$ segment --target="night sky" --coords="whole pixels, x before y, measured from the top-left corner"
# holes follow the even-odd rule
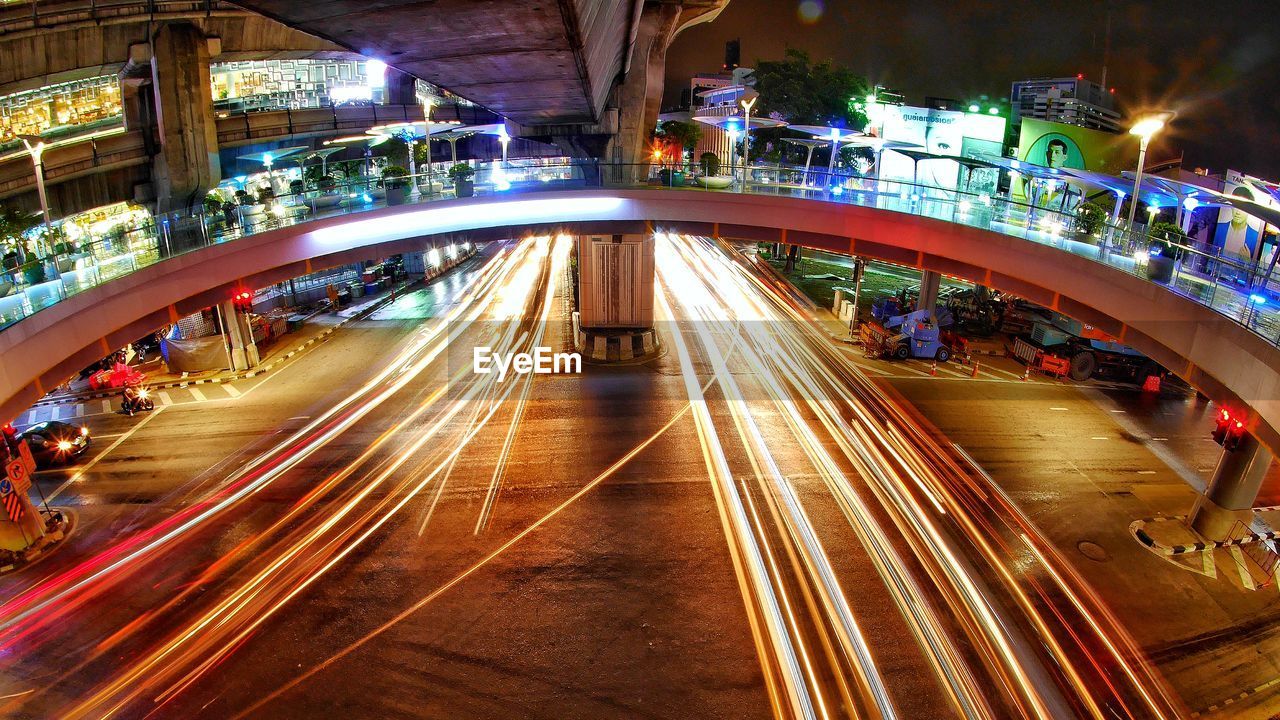
[[[1111,43],[1106,84],[1115,88],[1122,112],[1146,109],[1175,109],[1179,114],[1156,158],[1185,152],[1185,168],[1204,166],[1217,173],[1229,168],[1280,181],[1280,6],[1272,2],[1186,2],[1182,0],[1123,2],[1036,0],[1015,3],[908,0],[732,0],[716,21],[691,28],[675,39],[668,53],[666,103],[673,106],[692,73],[719,70],[726,39],[741,38],[743,66],[753,66],[758,59],[778,59],[788,46],[806,50],[816,59],[830,58],[907,97],[908,104],[921,104],[926,95],[966,99],[982,94],[1007,98],[1012,81],[1031,77],[1084,75],[1096,81],[1101,78],[1107,9],[1111,7]],[[800,14],[820,8],[816,21],[804,22]]]

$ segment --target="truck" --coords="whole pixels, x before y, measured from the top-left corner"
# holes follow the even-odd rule
[[[926,310],[917,310],[903,315],[890,316],[885,323],[875,321],[864,323],[860,330],[864,350],[868,356],[904,360],[910,358],[934,359],[944,363],[957,353],[956,342],[964,342],[953,334],[941,329],[942,322]]]
[[[1142,382],[1147,376],[1163,374],[1160,366],[1132,348],[1120,343],[1112,336],[1092,326],[1050,310],[1044,310],[1045,318],[1033,320],[1029,334],[1018,336],[1013,353],[1024,362],[1030,363],[1036,350],[1068,360],[1070,364],[1068,376],[1077,381],[1100,377],[1125,381]]]

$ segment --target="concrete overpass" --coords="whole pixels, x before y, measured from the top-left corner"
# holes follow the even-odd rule
[[[960,277],[1021,296],[1101,328],[1158,361],[1216,402],[1249,412],[1251,430],[1267,446],[1280,450],[1280,349],[1224,315],[1145,279],[1057,248],[979,228],[885,210],[795,198],[690,191],[596,189],[490,196],[390,208],[303,223],[196,250],[91,288],[0,331],[0,417],[16,415],[70,375],[119,346],[177,318],[230,297],[233,288],[258,287],[328,267],[426,247],[432,243],[463,238],[478,240],[508,237],[532,230],[560,230],[572,233],[636,233],[656,229],[789,244],[874,258]]]

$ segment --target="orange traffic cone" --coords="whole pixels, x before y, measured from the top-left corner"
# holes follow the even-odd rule
[[[1022,381],[1029,381],[1030,366],[1029,364],[1024,367],[1024,372],[1021,378]]]
[[[978,376],[980,363],[975,359],[972,364],[971,374],[971,378],[977,378]]]
[[[1160,392],[1161,380],[1158,375],[1148,375],[1145,380],[1142,387],[1142,391],[1156,393]]]
[[[937,376],[937,363],[936,359],[931,362],[930,376]]]

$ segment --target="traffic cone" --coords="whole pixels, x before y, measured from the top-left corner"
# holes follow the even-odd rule
[[[972,364],[971,374],[971,378],[977,378],[978,376],[980,363],[975,359]]]
[[[1030,366],[1029,364],[1024,367],[1024,372],[1021,378],[1022,381],[1029,381]]]
[[[1156,393],[1160,392],[1161,382],[1159,375],[1148,375],[1145,380],[1142,387],[1142,391]]]
[[[930,376],[937,376],[937,363],[936,359],[931,362]]]

